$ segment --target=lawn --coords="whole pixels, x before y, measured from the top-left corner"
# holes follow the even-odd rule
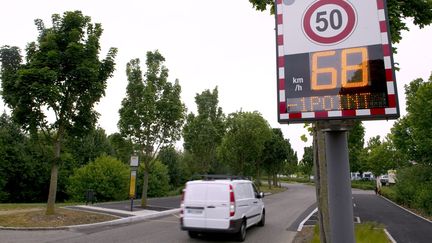
[[[355,224],[355,241],[358,243],[390,243],[390,241],[384,231],[384,227],[383,226],[373,222],[367,222],[365,223],[359,224]],[[318,243],[320,242],[319,237],[319,230],[318,226],[315,226],[313,238],[311,242],[314,243]]]
[[[103,214],[93,213],[62,208],[60,206],[72,205],[70,204],[59,204],[56,208],[56,214],[52,215],[45,215],[46,204],[0,204],[0,226],[7,227],[57,227],[101,222],[113,220],[119,218]]]

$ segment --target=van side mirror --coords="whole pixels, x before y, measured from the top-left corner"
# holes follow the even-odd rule
[[[258,194],[258,198],[264,198],[264,194],[265,193],[261,192]]]

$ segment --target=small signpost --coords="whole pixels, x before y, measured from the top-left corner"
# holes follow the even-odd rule
[[[339,243],[354,243],[353,210],[349,171],[347,136],[346,132],[349,128],[350,120],[395,119],[399,117],[399,110],[387,13],[385,0],[276,0],[277,77],[278,119],[280,123],[320,122],[319,132],[325,133],[325,154],[320,154],[320,158],[324,157],[328,164],[319,167],[327,169],[325,175],[328,183],[327,194],[331,242]]]
[[[139,162],[139,157],[134,155],[132,155],[130,161],[130,166],[131,170],[130,179],[129,198],[131,199],[131,202],[130,211],[133,211],[133,201],[136,197],[136,183],[137,173]]]

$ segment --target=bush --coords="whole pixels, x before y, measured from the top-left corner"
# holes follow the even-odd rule
[[[351,187],[354,188],[365,190],[374,190],[376,185],[375,186],[376,182],[375,180],[371,181],[370,180],[364,181],[353,181],[355,180],[351,181]]]
[[[147,197],[160,197],[167,196],[170,189],[169,180],[168,170],[166,165],[163,164],[157,160],[153,162],[150,173],[149,172],[148,188]],[[142,191],[143,174],[144,168],[144,163],[141,163],[139,170],[138,183],[137,181],[138,187],[137,193],[143,192]]]
[[[396,194],[397,194],[396,199],[398,203],[402,204],[415,209],[418,209],[429,215],[432,215],[432,167],[427,166],[423,165],[418,165],[406,168],[399,171],[397,176],[398,178],[395,188]]]
[[[128,193],[130,172],[128,166],[123,164],[121,161],[109,156],[101,156],[94,161],[80,168],[75,170],[73,175],[69,177],[69,182],[67,188],[67,192],[73,201],[85,201],[85,192],[89,189],[93,190],[98,201],[122,200],[127,199]]]

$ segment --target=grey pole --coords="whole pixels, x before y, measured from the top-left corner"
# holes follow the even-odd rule
[[[330,238],[332,243],[355,243],[354,232],[354,226],[353,207],[351,186],[348,153],[347,132],[344,130],[338,130],[330,129],[325,131],[327,168],[328,182],[328,203],[330,227]]]

